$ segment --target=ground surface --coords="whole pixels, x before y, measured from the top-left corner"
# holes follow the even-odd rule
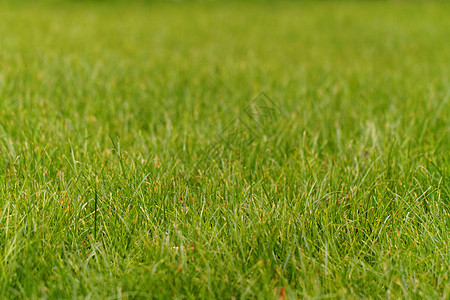
[[[53,4],[1,1],[0,12],[0,296],[67,298],[75,296],[97,298],[144,297],[217,298],[340,297],[410,297],[449,298],[450,292],[449,114],[450,6],[444,3],[335,2],[259,4],[215,3],[124,4],[59,2]]]

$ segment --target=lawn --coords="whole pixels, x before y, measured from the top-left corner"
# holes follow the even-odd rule
[[[181,298],[261,299],[310,298],[450,298],[450,100],[450,6],[448,2],[416,1],[239,1],[132,2],[84,1],[1,1],[0,6],[0,298]]]

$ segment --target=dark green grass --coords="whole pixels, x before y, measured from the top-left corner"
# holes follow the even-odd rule
[[[449,4],[369,2],[196,3],[122,4],[93,3],[19,4],[2,1],[0,7],[0,296],[11,298],[141,298],[278,298],[282,289],[292,298],[449,298],[450,289],[449,119],[449,96],[450,29]]]

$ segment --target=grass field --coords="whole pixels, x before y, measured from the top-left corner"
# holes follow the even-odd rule
[[[450,204],[449,200],[450,144],[449,110],[450,86],[450,4],[443,2],[200,2],[141,3],[0,1],[0,298],[16,298],[243,298],[450,298]]]

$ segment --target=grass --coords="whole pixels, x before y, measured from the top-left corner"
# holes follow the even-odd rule
[[[134,3],[75,2],[37,3],[2,1],[0,9],[0,296],[8,298],[295,298],[448,298],[450,294],[449,101],[450,23],[447,14],[450,5],[444,2],[256,2]]]

